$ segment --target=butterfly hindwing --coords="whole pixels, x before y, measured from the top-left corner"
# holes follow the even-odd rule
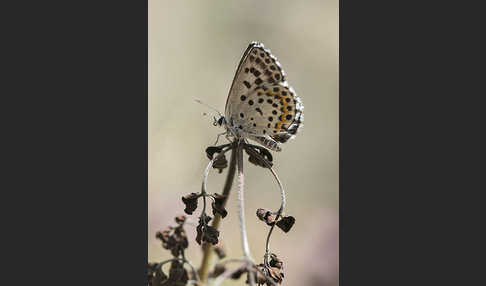
[[[290,135],[294,135],[298,126],[302,120],[302,104],[300,100],[296,95],[294,90],[283,83],[268,86],[264,85],[245,95],[240,96],[237,100],[230,105],[231,111],[232,124],[246,133],[259,136],[276,136],[282,133],[290,133]],[[282,142],[283,139],[277,141]]]

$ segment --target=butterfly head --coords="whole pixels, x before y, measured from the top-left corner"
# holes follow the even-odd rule
[[[214,119],[213,125],[216,126],[221,126],[226,123],[225,118],[224,116],[220,116],[219,119],[216,119],[216,117],[213,117]]]

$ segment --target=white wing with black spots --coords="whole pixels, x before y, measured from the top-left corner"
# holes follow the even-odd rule
[[[226,121],[230,129],[235,130],[239,136],[254,140],[275,151],[280,151],[277,142],[283,143],[295,136],[303,120],[303,104],[292,88],[288,86],[285,73],[276,58],[260,43],[251,43],[245,52],[240,62],[228,96],[225,113]]]

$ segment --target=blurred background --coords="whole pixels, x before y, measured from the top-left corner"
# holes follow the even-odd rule
[[[288,82],[302,98],[304,105],[304,127],[295,139],[282,145],[282,152],[273,152],[276,171],[281,179],[288,196],[286,214],[296,217],[296,223],[291,231],[286,234],[276,228],[272,237],[271,248],[284,262],[285,276],[283,285],[338,285],[338,113],[338,0],[306,1],[173,1],[149,0],[148,23],[148,102],[149,147],[148,152],[148,261],[160,261],[171,257],[155,237],[156,231],[174,223],[174,216],[183,212],[182,196],[191,192],[199,192],[204,170],[208,162],[204,149],[214,143],[216,135],[224,129],[212,126],[213,118],[202,113],[212,113],[208,108],[195,102],[195,97],[223,112],[228,92],[242,53],[251,41],[260,41],[277,57],[287,75]],[[268,227],[255,216],[256,208],[279,209],[279,189],[269,171],[248,163],[245,153],[246,215],[251,254],[257,262],[262,262]],[[228,215],[222,222],[221,237],[229,257],[242,257],[238,227],[236,193],[233,189],[227,204]],[[187,225],[186,230],[191,240],[187,256],[197,267],[203,254],[195,241],[195,227]],[[221,192],[227,169],[220,175],[215,169],[209,175],[208,188],[209,193]],[[243,279],[237,282],[229,281],[223,285],[243,285]],[[190,218],[196,223],[200,208]]]

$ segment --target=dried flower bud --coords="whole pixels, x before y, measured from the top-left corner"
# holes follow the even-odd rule
[[[215,193],[211,196],[214,198],[214,202],[212,204],[213,215],[216,215],[216,213],[220,214],[222,218],[226,217],[227,213],[226,208],[225,210],[224,205],[226,200],[226,196]]]
[[[148,281],[148,285],[151,286],[159,286],[163,285],[163,283],[167,281],[168,278],[159,267],[157,269],[158,263],[149,263],[148,266],[148,273],[147,271],[148,277],[147,275]]]
[[[291,229],[295,222],[295,218],[291,216],[287,216],[280,219],[276,224],[279,228],[281,228],[286,234]]]
[[[172,227],[169,226],[163,230],[156,232],[156,238],[161,240],[164,248],[167,249],[169,249],[168,243],[169,245],[170,241],[170,234],[172,230]]]
[[[215,169],[218,169],[219,173],[221,173],[223,169],[227,167],[228,166],[228,162],[224,154],[222,156],[215,160],[212,167]],[[223,148],[222,146],[211,146],[207,148],[206,149],[206,153],[208,158],[211,160],[214,158],[214,154],[218,152],[218,155],[222,152]]]
[[[220,194],[216,193],[215,192],[212,196],[214,199],[216,203],[216,204],[224,206],[223,205],[225,204],[227,196],[225,195]]]
[[[157,267],[159,263],[149,263],[148,268],[148,285],[151,286],[163,286],[168,285],[169,281],[168,278],[162,270],[162,269]]]
[[[199,224],[196,228],[196,230],[197,234],[195,239],[198,244],[201,245],[202,236],[203,234],[202,230],[203,226]]]
[[[186,213],[190,215],[197,209],[197,201],[200,195],[196,193],[191,193],[187,195],[182,197],[182,200],[185,205],[186,205],[185,212]]]
[[[272,253],[270,257],[271,257],[271,259],[269,263],[271,267],[274,267],[278,269],[282,269],[283,267],[283,261],[277,257],[277,255]]]
[[[163,248],[170,250],[173,256],[178,257],[188,246],[188,241],[187,236],[181,224],[177,227],[170,227],[170,226],[163,230],[156,233],[156,238],[161,239]]]
[[[224,168],[228,167],[228,162],[225,156],[226,155],[223,155],[219,157],[213,162],[213,166],[211,166],[215,169],[218,169],[218,173],[222,173],[223,169],[226,169]]]
[[[196,242],[201,245],[201,242],[208,242],[214,245],[218,243],[219,231],[212,227],[208,225],[208,223],[212,218],[208,216],[204,215],[199,218],[199,223],[197,227],[196,228],[197,234],[196,238]],[[203,219],[204,216],[204,221]]]
[[[206,226],[202,237],[202,241],[211,243],[213,245],[218,243],[219,231],[214,228],[215,227],[210,226]]]
[[[178,260],[174,260],[173,262],[172,260],[171,266],[169,272],[169,281],[173,283],[167,285],[180,286],[184,286],[187,284],[188,280],[188,275],[187,270],[183,267],[183,263],[179,262]]]
[[[265,216],[267,212],[265,209],[261,208],[259,208],[258,210],[257,208],[256,214],[259,219],[263,221],[265,220]]]
[[[283,272],[281,272],[278,268],[272,267],[268,268],[267,267],[268,273],[268,274],[276,283],[281,284],[284,276],[283,277]]]
[[[269,214],[266,218],[266,221],[267,225],[272,226],[275,224],[275,217],[270,214],[270,216]]]
[[[207,156],[211,161],[213,158],[215,153],[221,153],[223,149],[222,147],[218,146],[209,146],[211,147],[207,147],[205,151],[206,151]]]
[[[176,224],[177,222],[179,225],[184,223],[186,220],[186,216],[184,215],[179,215],[175,217]]]
[[[265,222],[266,222],[267,225],[272,226],[275,222],[275,218],[270,211],[267,210],[262,208],[258,208],[256,213],[257,217],[261,220]]]

